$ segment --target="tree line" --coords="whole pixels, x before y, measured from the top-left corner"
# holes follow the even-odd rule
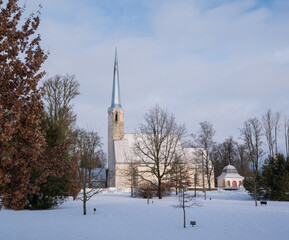
[[[230,164],[235,166],[240,174],[245,177],[244,186],[254,198],[257,207],[257,200],[261,198],[286,200],[288,198],[277,195],[268,194],[268,189],[271,189],[270,182],[277,181],[282,185],[284,192],[280,195],[284,196],[285,191],[289,192],[288,185],[288,168],[284,167],[283,172],[274,171],[272,161],[275,161],[276,167],[279,163],[283,166],[287,166],[289,150],[288,149],[288,119],[286,115],[283,115],[279,112],[274,112],[269,109],[259,118],[256,117],[250,118],[244,122],[242,127],[239,128],[240,136],[239,135],[240,142],[235,141],[231,135],[221,143],[216,143],[213,139],[215,132],[212,124],[208,122],[200,122],[200,129],[197,134],[193,135],[194,140],[192,145],[200,147],[205,149],[214,167],[215,181],[217,185],[216,177],[220,175],[224,166]],[[282,143],[279,142],[281,133],[284,136],[283,149],[281,149]],[[205,174],[209,176],[210,172],[205,168]],[[276,180],[281,177],[284,180]],[[266,173],[270,171],[271,175]]]
[[[151,196],[154,190],[159,198],[169,189],[175,188],[177,193],[188,186],[193,182],[196,186],[198,181],[196,176],[189,176],[189,169],[182,151],[182,144],[199,150],[199,155],[197,159],[196,165],[203,177],[202,182],[207,181],[208,190],[212,189],[212,179],[214,175],[215,185],[217,185],[217,177],[221,174],[224,167],[229,164],[236,167],[240,175],[245,177],[244,185],[254,198],[257,206],[257,200],[260,199],[260,192],[262,192],[264,198],[279,199],[279,196],[268,195],[268,191],[272,176],[272,173],[276,173],[275,177],[278,178],[278,171],[271,170],[271,176],[268,172],[268,168],[272,168],[271,160],[284,162],[283,166],[287,166],[288,152],[288,120],[286,116],[282,116],[279,112],[273,112],[269,109],[259,120],[257,117],[247,119],[239,129],[239,143],[231,135],[219,144],[214,139],[216,132],[212,123],[205,121],[200,123],[200,128],[196,133],[190,134],[189,142],[187,138],[187,131],[184,125],[178,124],[173,115],[157,105],[145,113],[144,123],[140,124],[139,128],[134,140],[134,154],[138,160],[133,159],[128,155],[126,156],[129,167],[124,171],[132,190],[137,192],[144,197]],[[288,185],[288,176],[287,167],[284,167],[284,173],[282,186]],[[279,141],[282,131],[284,136],[284,143],[285,149],[281,149],[282,144]],[[280,153],[285,152],[285,157]],[[287,186],[284,191],[289,190]],[[135,179],[140,179],[140,183]],[[288,199],[283,197],[283,200]]]

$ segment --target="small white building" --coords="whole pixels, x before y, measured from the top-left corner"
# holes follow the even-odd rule
[[[238,187],[242,188],[243,187],[243,183],[244,177],[238,174],[237,170],[234,166],[230,165],[228,165],[224,167],[222,173],[218,178],[217,176],[218,187],[221,188],[238,188]]]

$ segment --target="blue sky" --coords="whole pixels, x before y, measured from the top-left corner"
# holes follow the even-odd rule
[[[75,100],[75,109],[78,115],[78,126],[93,129],[100,132],[106,143],[107,125],[107,109],[110,105],[113,71],[114,46],[118,46],[120,74],[121,99],[125,112],[125,132],[134,132],[146,111],[157,103],[175,114],[178,121],[186,124],[189,133],[197,131],[199,122],[207,120],[213,123],[217,132],[216,141],[222,141],[231,134],[237,139],[243,122],[251,117],[261,117],[268,108],[289,115],[289,78],[289,0],[222,0],[218,1],[194,0],[189,1],[181,0],[116,0],[110,1],[80,0],[39,0],[43,6],[42,11],[42,21],[39,30],[42,37],[42,46],[51,53],[44,67],[50,77],[56,74],[75,74],[80,83],[81,95]],[[38,0],[27,0],[28,10],[37,9]]]

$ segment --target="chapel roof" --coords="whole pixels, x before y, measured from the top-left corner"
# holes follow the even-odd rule
[[[116,162],[117,163],[126,163],[130,161],[131,156],[135,156],[133,149],[134,141],[136,134],[124,134],[124,136],[122,140],[120,140],[114,141],[115,156]],[[133,160],[139,160],[134,158]]]
[[[244,178],[244,177],[238,174],[237,169],[233,166],[229,164],[230,165],[225,166],[223,169],[222,174],[218,177],[216,178]]]

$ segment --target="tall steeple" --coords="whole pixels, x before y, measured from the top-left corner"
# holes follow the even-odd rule
[[[115,51],[114,68],[113,82],[112,97],[111,106],[110,108],[112,109],[116,107],[122,108],[120,98],[120,92],[119,77],[118,64],[117,47],[115,47]]]
[[[113,81],[112,98],[111,105],[108,109],[108,164],[109,174],[112,174],[109,184],[110,187],[115,187],[116,181],[115,177],[116,165],[116,155],[114,147],[114,142],[122,140],[124,136],[124,112],[121,105],[120,97],[119,76],[118,67],[117,48],[115,48],[114,70]]]

